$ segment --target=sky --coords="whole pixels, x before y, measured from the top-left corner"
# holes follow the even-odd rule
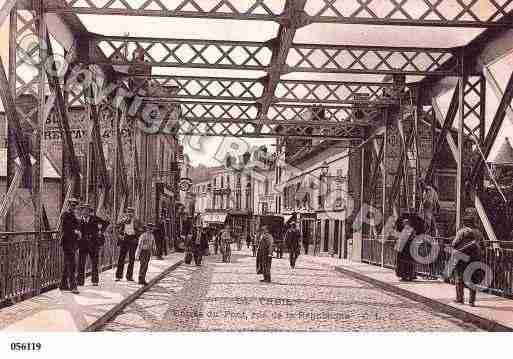
[[[192,38],[220,40],[262,41],[270,40],[277,34],[278,24],[273,22],[170,18],[131,17],[87,15],[78,15],[88,30],[104,35],[123,36],[121,35],[178,38]],[[296,31],[295,43],[311,43],[355,45],[360,44],[386,46],[454,47],[466,44],[480,33],[482,29],[431,27],[433,28],[386,26],[369,26],[342,24],[311,24]],[[201,139],[195,138],[185,139],[184,144],[193,164],[201,163],[211,166],[219,165],[219,160],[215,155],[221,149],[226,148],[228,142],[237,140],[210,137]],[[255,78],[263,77],[266,73],[259,71],[244,71],[178,68],[154,68],[153,74],[167,74],[213,76],[225,76]],[[291,73],[283,76],[284,79],[293,79],[345,81],[383,81],[383,75],[322,74],[307,73]],[[504,87],[513,66],[513,57],[509,56],[491,67],[499,83]],[[8,55],[8,41],[6,25],[0,27],[0,54],[6,64]],[[237,146],[242,150],[255,145],[267,145],[272,152],[274,139],[248,139]],[[489,88],[487,95],[487,124],[491,121],[498,102]],[[490,157],[492,157],[506,135],[513,134],[513,125],[507,119]],[[267,0],[266,4],[279,11],[283,6],[284,0]],[[443,109],[450,94],[439,100]],[[419,80],[420,77],[408,76],[407,81]],[[310,1],[307,6],[311,6],[314,2]]]

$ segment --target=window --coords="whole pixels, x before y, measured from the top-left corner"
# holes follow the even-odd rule
[[[265,195],[268,195],[269,193],[269,180],[267,177],[264,182],[264,191]]]
[[[224,188],[224,176],[221,176],[221,182],[220,180],[221,184],[220,187],[223,188]]]

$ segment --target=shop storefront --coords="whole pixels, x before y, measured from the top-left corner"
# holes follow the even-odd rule
[[[316,227],[315,230],[316,246],[315,250],[317,254],[323,253],[340,258],[346,258],[348,251],[346,217],[346,211],[328,211],[317,213]]]
[[[317,243],[315,229],[315,225],[317,218],[316,213],[306,212],[296,214],[299,222],[303,243],[308,242],[309,246],[308,254],[312,254],[312,248],[314,251],[317,246]]]

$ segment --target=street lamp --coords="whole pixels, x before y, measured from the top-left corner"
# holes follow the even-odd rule
[[[321,176],[323,177],[327,177],[329,169],[329,166],[325,160],[320,167]]]

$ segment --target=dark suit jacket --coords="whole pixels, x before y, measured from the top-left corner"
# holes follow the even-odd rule
[[[129,223],[129,221],[128,217],[124,217],[122,220],[117,223],[116,227],[119,235],[124,235],[124,225]],[[140,221],[138,218],[134,217],[133,219],[134,223],[134,227],[135,235],[138,236],[143,232],[143,229]]]
[[[81,220],[81,226],[82,238],[80,242],[80,247],[82,248],[87,246],[98,247],[104,244],[104,240],[103,236],[106,229],[111,222],[105,220],[95,215],[89,216],[88,222],[84,219]]]
[[[289,251],[299,251],[301,234],[299,230],[295,229],[288,229],[285,235],[285,242]]]
[[[62,230],[62,245],[64,251],[72,251],[76,250],[77,246],[78,235],[75,232],[75,230],[80,230],[80,221],[76,217],[72,211],[68,210],[69,211],[64,212],[61,218],[62,224],[61,226]]]

